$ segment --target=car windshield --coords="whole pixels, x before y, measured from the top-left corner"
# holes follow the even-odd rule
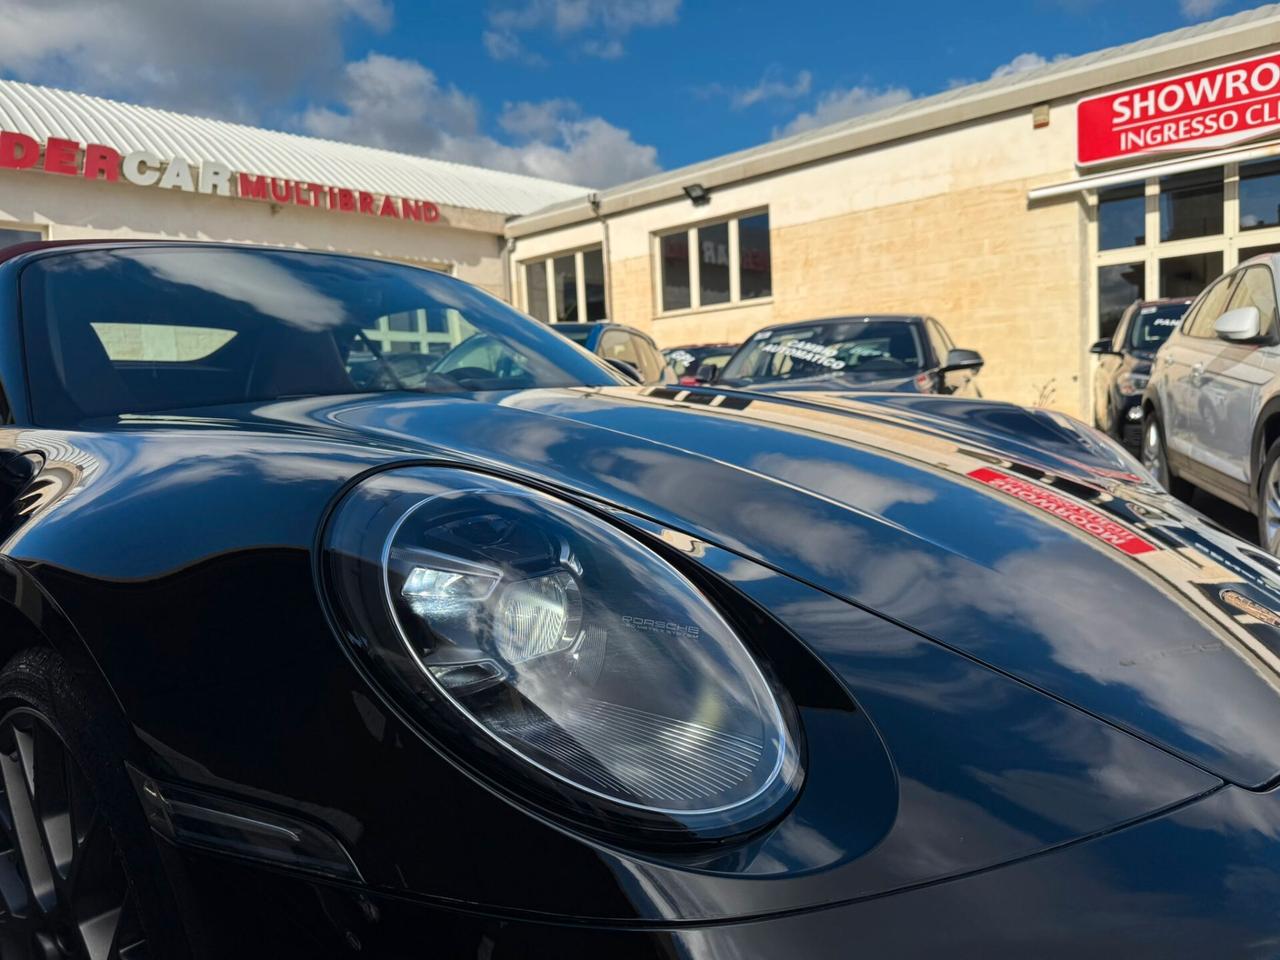
[[[922,369],[923,353],[915,324],[900,320],[870,319],[770,329],[759,332],[733,356],[724,370],[722,379],[741,383],[823,377],[849,377],[868,379],[908,376]]]
[[[58,253],[31,261],[21,274],[22,318],[33,414],[40,424],[62,426],[97,417],[307,396],[396,391],[447,393],[622,383],[617,375],[543,326],[488,295],[442,274],[392,263],[322,254],[226,248],[141,247]]]
[[[734,353],[734,347],[686,347],[669,350],[663,353],[678,376],[693,376],[703,364],[713,365],[718,368],[722,367]]]
[[[585,346],[592,332],[592,328],[588,326],[577,326],[566,328],[557,328],[557,331],[578,345]]]
[[[1131,325],[1129,337],[1130,347],[1136,350],[1153,352],[1157,350],[1177,327],[1189,306],[1188,302],[1145,306],[1140,308]]]

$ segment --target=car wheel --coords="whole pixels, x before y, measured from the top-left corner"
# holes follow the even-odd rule
[[[1258,521],[1258,530],[1259,544],[1269,553],[1275,556],[1280,556],[1280,441],[1272,443],[1265,456],[1260,474],[1262,478],[1258,491],[1256,513]]]
[[[1163,429],[1158,416],[1150,413],[1144,423],[1142,450],[1142,463],[1164,489],[1180,500],[1188,500],[1192,492],[1191,484],[1174,474],[1169,464]]]
[[[15,656],[0,674],[0,956],[20,960],[129,960],[186,955],[157,852],[124,765],[119,741],[112,734],[112,705],[97,705],[56,652],[34,647]]]

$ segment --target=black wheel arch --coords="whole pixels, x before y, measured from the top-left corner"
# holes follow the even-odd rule
[[[46,647],[57,652],[82,681],[96,688],[124,715],[123,707],[97,662],[67,616],[26,568],[6,557],[0,557],[0,665],[7,663],[24,650],[34,647]]]

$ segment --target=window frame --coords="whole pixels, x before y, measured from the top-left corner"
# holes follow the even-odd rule
[[[531,308],[527,271],[541,264],[545,270],[546,308],[549,325],[553,326],[559,322],[610,322],[610,276],[609,263],[604,256],[602,243],[590,243],[582,246],[533,257],[517,262],[517,274],[519,289],[519,309],[537,319]],[[554,261],[573,256],[576,302],[580,316],[575,321],[561,321],[557,319]],[[586,320],[586,282],[584,266],[584,255],[590,252],[600,252],[603,271],[604,301],[605,316],[593,321]]]
[[[773,302],[772,245],[773,226],[770,218],[769,239],[770,269],[770,295],[743,299],[741,293],[741,258],[739,228],[739,221],[761,215],[771,216],[769,206],[758,206],[712,217],[676,227],[656,231],[650,235],[650,259],[652,270],[654,316],[664,318],[692,313],[731,309]],[[698,237],[700,230],[726,224],[728,231],[729,282],[729,300],[704,305],[701,301],[701,257]],[[687,240],[690,298],[690,306],[666,309],[663,300],[664,283],[661,244],[664,238],[684,234]]]

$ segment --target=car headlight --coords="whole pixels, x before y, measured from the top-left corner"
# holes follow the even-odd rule
[[[1147,388],[1149,381],[1149,375],[1142,373],[1127,372],[1121,374],[1117,379],[1117,385],[1119,393],[1124,396],[1132,396],[1142,394]]]
[[[418,718],[424,734],[502,789],[596,829],[652,832],[664,838],[717,838],[755,828],[775,817],[797,789],[802,768],[793,711],[718,609],[672,565],[634,538],[585,510],[518,484],[462,470],[422,467],[383,472],[354,487],[332,516],[325,533],[325,575],[346,640],[394,699]]]

